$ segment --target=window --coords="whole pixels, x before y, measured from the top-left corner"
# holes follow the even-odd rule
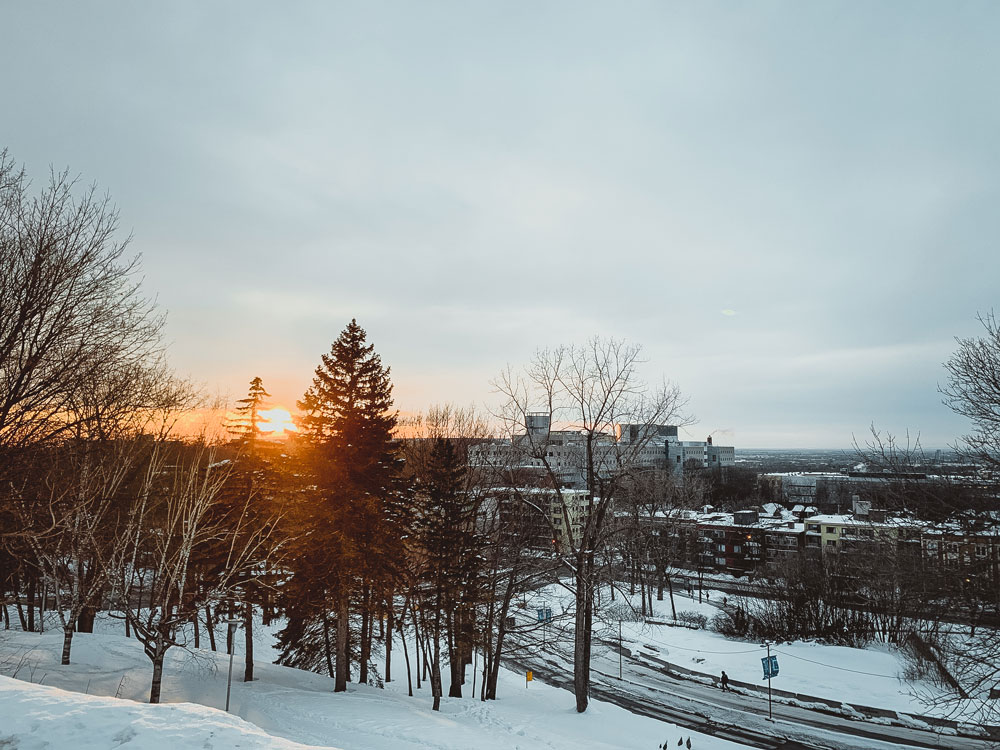
[[[988,556],[988,547],[985,545],[976,545],[976,557],[984,557]]]
[[[928,551],[936,552],[938,549],[938,541],[927,541],[927,547]]]
[[[726,564],[726,559],[723,557],[717,557],[715,560],[717,565],[721,566],[725,566]]]
[[[820,528],[819,524],[807,524],[807,530],[812,531],[818,531],[821,529]]]
[[[734,545],[733,550],[733,552],[737,554],[741,553],[741,546],[739,545]]]
[[[719,544],[718,547],[718,551],[724,553],[726,550],[726,545],[724,544]]]
[[[829,547],[836,547],[837,545],[837,541],[831,539],[826,541],[826,545]]]
[[[837,532],[837,527],[828,527],[830,526],[826,527],[826,533],[829,534],[834,534],[834,536]]]

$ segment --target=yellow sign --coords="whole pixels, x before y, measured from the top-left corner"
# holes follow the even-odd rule
[[[526,674],[526,682],[534,681],[533,680],[533,672],[531,671],[527,671]]]

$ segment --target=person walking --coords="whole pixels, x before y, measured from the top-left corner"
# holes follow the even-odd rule
[[[728,676],[725,671],[722,671],[721,676],[721,689],[724,691],[732,691],[729,687],[729,680]]]

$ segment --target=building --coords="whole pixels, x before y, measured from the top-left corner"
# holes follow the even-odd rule
[[[514,468],[537,477],[540,482],[578,489],[586,489],[586,433],[573,430],[553,430],[550,415],[544,412],[532,412],[525,416],[525,432],[509,440],[494,440],[474,446],[470,451],[470,462],[475,465]],[[600,475],[611,476],[625,469],[644,467],[675,471],[697,468],[729,467],[735,465],[735,448],[731,446],[714,446],[711,436],[704,442],[678,440],[678,426],[662,425],[617,424],[613,434],[601,434],[592,447],[595,469]]]

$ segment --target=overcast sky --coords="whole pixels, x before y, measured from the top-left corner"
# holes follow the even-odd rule
[[[314,366],[352,316],[357,318],[392,371],[398,408],[415,412],[437,402],[484,403],[500,368],[525,362],[536,348],[602,335],[643,343],[650,378],[666,375],[686,393],[698,422],[689,438],[729,429],[715,441],[743,447],[843,447],[869,427],[922,433],[925,445],[944,446],[968,428],[942,405],[937,390],[956,337],[977,334],[976,312],[1000,306],[1000,100],[1000,2],[625,2],[28,3],[0,0],[0,141],[39,183],[52,167],[67,167],[111,193],[143,259],[146,289],[168,310],[172,365],[215,391],[242,396],[251,377],[261,376],[277,404],[292,408],[309,383]]]

